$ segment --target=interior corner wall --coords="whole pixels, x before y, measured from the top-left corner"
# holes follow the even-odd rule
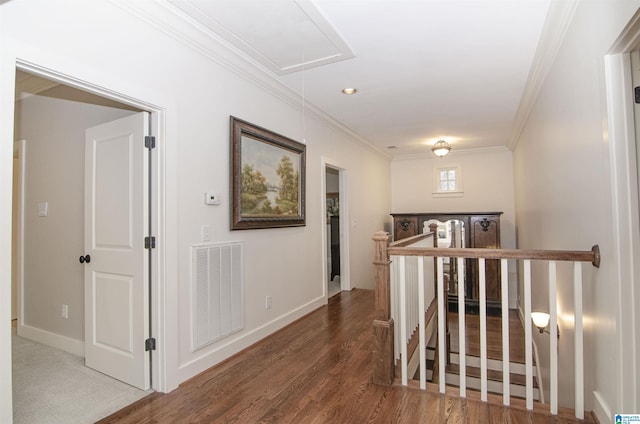
[[[0,58],[6,62],[14,57],[127,97],[156,105],[163,112],[158,150],[164,175],[161,197],[163,263],[159,283],[162,311],[158,312],[163,328],[158,340],[162,359],[154,362],[163,369],[160,383],[165,391],[234,354],[276,330],[326,303],[322,264],[324,253],[322,234],[326,226],[323,186],[324,171],[321,160],[322,156],[334,158],[346,170],[349,211],[349,250],[351,287],[373,288],[372,247],[371,235],[389,224],[390,186],[389,158],[385,154],[358,141],[324,115],[315,114],[309,107],[304,118],[301,98],[292,98],[289,91],[280,89],[272,77],[255,77],[249,66],[229,53],[213,45],[211,52],[190,47],[147,22],[139,19],[107,0],[72,3],[25,0],[1,4],[0,34],[7,48],[0,49]],[[230,114],[298,141],[305,140],[307,147],[306,190],[306,227],[230,231],[230,168],[229,118]],[[209,225],[212,242],[243,242],[245,329],[199,350],[192,349],[191,247],[202,242],[202,228]],[[205,190],[221,193],[222,205],[212,206],[203,203]],[[272,309],[265,309],[266,295],[272,297]]]
[[[133,113],[124,110],[50,97],[33,95],[15,103],[15,138],[27,140],[24,226],[25,230],[24,249],[24,296],[22,300],[24,321],[19,325],[81,341],[84,341],[84,269],[77,259],[84,251],[84,201],[85,129]],[[48,203],[48,216],[40,218],[38,205],[43,202]],[[63,304],[68,305],[68,319],[62,318],[61,309]]]
[[[618,345],[616,336],[619,287],[612,265],[612,200],[606,120],[607,116],[604,71],[604,56],[640,5],[639,1],[601,2],[584,1],[579,4],[557,57],[543,85],[514,152],[516,205],[518,248],[588,250],[595,244],[599,244],[602,256],[601,267],[597,269],[588,264],[583,265],[583,285],[585,340],[585,408],[597,412],[600,422],[611,422],[611,414],[619,411],[621,369],[612,356]],[[572,271],[567,267],[558,267],[558,301],[560,336],[559,343],[559,398],[561,406],[573,407],[573,308]],[[532,309],[548,310],[547,277],[546,266],[535,263],[532,270],[535,289],[532,296]],[[548,336],[535,333],[534,337],[537,344],[544,385],[548,387],[549,350]]]
[[[431,155],[415,158],[396,158],[391,163],[392,204],[391,209],[393,213],[446,212],[503,212],[501,219],[501,247],[507,249],[516,248],[516,225],[513,171],[513,156],[512,151],[505,149],[491,149],[468,152],[454,150],[444,158],[437,158]],[[434,188],[435,168],[460,165],[462,173],[463,197],[433,197]],[[514,263],[509,262],[509,308],[516,308],[517,284],[517,270]]]

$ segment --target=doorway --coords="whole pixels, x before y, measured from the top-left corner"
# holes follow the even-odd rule
[[[14,214],[14,231],[18,239],[11,247],[15,270],[25,269],[25,273],[17,278],[15,288],[12,292],[17,298],[17,334],[78,356],[84,356],[85,307],[84,290],[84,268],[77,259],[84,251],[84,215],[85,129],[100,124],[140,113],[140,108],[120,103],[31,73],[17,70],[16,75],[15,122],[14,131],[16,137],[29,139],[29,153],[26,161],[24,153],[18,156],[25,163],[17,170],[27,177],[14,179],[14,192],[20,192],[26,206],[20,213]],[[40,388],[39,392],[46,394],[57,390]],[[132,400],[128,394],[121,399]],[[24,231],[15,231],[20,226]],[[67,403],[75,400],[66,398]],[[21,198],[19,193],[14,200]]]
[[[339,170],[327,166],[325,174],[326,200],[326,208],[327,226],[326,235],[328,243],[327,260],[328,265],[327,274],[329,277],[327,283],[327,297],[332,297],[341,291],[340,282],[341,274],[340,269],[341,265],[340,256],[340,213],[339,206],[340,202],[339,183]]]
[[[640,390],[640,340],[632,336],[640,326],[640,314],[637,310],[637,306],[640,302],[640,292],[634,288],[634,283],[640,279],[640,270],[637,266],[637,258],[640,251],[640,218],[638,164],[637,152],[639,145],[640,123],[639,106],[635,102],[635,88],[640,80],[640,62],[638,52],[640,48],[640,11],[636,13],[613,44],[605,58],[605,76],[607,96],[608,144],[612,183],[612,225],[613,251],[611,255],[616,275],[618,297],[616,330],[617,338],[616,377],[620,410],[637,410]],[[605,406],[597,402],[594,410],[597,416],[606,416]],[[635,370],[632,374],[625,370]]]
[[[323,233],[322,238],[323,242],[324,290],[328,299],[342,291],[351,290],[349,256],[348,247],[349,243],[347,180],[347,170],[339,166],[335,160],[322,158],[322,207]]]

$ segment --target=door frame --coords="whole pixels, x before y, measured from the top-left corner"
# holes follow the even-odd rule
[[[18,323],[18,328],[24,321],[23,311],[24,285],[24,266],[23,262],[24,254],[24,235],[25,231],[24,222],[25,201],[26,157],[27,141],[24,139],[14,141],[13,147],[14,157],[19,161],[19,168],[18,181],[14,181],[13,185],[18,192],[17,200],[16,215],[11,222],[16,221],[17,233],[14,237],[17,237],[15,250],[17,267],[15,281],[16,279],[15,287],[12,273],[12,284],[11,288],[12,302],[15,295],[16,299],[16,316]]]
[[[148,214],[152,224],[153,236],[159,233],[158,221],[159,217],[158,204],[159,193],[158,146],[158,137],[160,133],[159,123],[163,112],[147,102],[136,100],[129,97],[78,79],[71,78],[62,74],[36,65],[16,61],[16,68],[23,71],[70,86],[74,88],[141,109],[149,113],[150,129],[150,134],[156,136],[156,148],[152,150],[150,167],[151,173],[149,182],[152,199],[151,209],[143,211]],[[149,310],[142,311],[147,316],[151,311],[151,325],[154,332],[148,337],[156,337],[160,330],[158,316],[158,297],[157,292],[159,291],[158,276],[160,268],[158,250],[153,248],[148,256],[151,263],[150,281],[146,282],[153,296],[153,300],[149,302]],[[161,368],[153,365],[157,362],[157,350],[151,352],[151,368],[150,372],[152,388],[156,389],[156,381],[161,379]],[[146,154],[143,159],[147,160]]]
[[[326,189],[327,167],[337,170],[339,174],[339,204],[340,250],[340,285],[342,291],[350,291],[352,288],[350,278],[349,245],[349,231],[347,183],[347,169],[340,165],[338,161],[322,156],[321,157],[321,212],[320,216],[321,220],[322,259],[322,271],[323,293],[326,300],[329,292],[327,290],[328,272],[327,268],[328,262],[326,253],[330,247],[326,229]]]
[[[640,254],[640,211],[638,187],[638,166],[636,152],[636,128],[634,120],[633,101],[633,88],[630,53],[640,47],[640,10],[633,17],[614,43],[604,59],[610,168],[612,185],[612,227],[613,251],[610,256],[616,275],[615,281],[619,283],[616,328],[618,343],[616,350],[616,377],[618,392],[615,397],[618,403],[610,406],[616,411],[610,411],[596,399],[594,410],[599,417],[612,417],[612,412],[623,411],[637,411],[640,405],[640,340],[637,336],[640,326],[640,310],[635,309],[640,302],[640,291],[634,288],[634,283],[640,280],[640,267],[637,266],[636,259]]]
[[[177,192],[177,183],[175,177],[177,170],[177,123],[167,121],[167,115],[176,116],[177,105],[163,93],[145,86],[134,78],[127,79],[117,78],[79,64],[20,44],[7,42],[3,44],[3,51],[0,56],[0,162],[8,164],[9,160],[13,161],[15,70],[19,69],[107,98],[148,111],[151,116],[151,129],[156,138],[156,146],[152,154],[152,183],[153,203],[151,208],[152,230],[157,240],[156,249],[151,251],[151,299],[153,335],[156,339],[156,350],[151,352],[151,363],[152,389],[162,392],[169,392],[178,386],[177,366],[168,366],[178,362],[177,336],[177,301],[171,300],[177,298],[177,228],[167,228],[166,222],[174,222],[177,218],[177,207],[166,199],[175,199]],[[12,390],[10,313],[11,291],[11,243],[12,165],[0,167],[0,226],[0,287],[0,347],[0,421],[11,422],[13,405]]]

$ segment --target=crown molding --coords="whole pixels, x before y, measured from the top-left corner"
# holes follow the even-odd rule
[[[515,149],[524,128],[538,96],[561,47],[580,0],[551,0],[541,35],[523,93],[513,124],[507,145],[511,150]]]
[[[474,155],[486,153],[505,152],[511,152],[511,149],[505,146],[497,146],[495,147],[479,148],[459,150],[453,150],[445,156],[441,158],[435,156],[432,152],[428,152],[417,154],[410,154],[394,156],[392,162],[420,159],[441,160],[447,159],[452,157]]]
[[[249,56],[166,0],[142,1],[118,0],[109,0],[112,4],[167,35],[210,60],[276,97],[308,116],[317,120],[335,131],[356,141],[364,147],[388,159],[392,156],[375,145],[333,117],[278,81],[270,70]]]

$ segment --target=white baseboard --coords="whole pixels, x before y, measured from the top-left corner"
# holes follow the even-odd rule
[[[613,415],[610,408],[604,400],[602,396],[599,392],[595,391],[593,393],[594,398],[593,405],[593,412],[597,419],[601,423],[608,423],[613,421]]]
[[[202,372],[261,340],[289,324],[325,305],[327,301],[325,296],[321,296],[296,309],[278,317],[271,321],[257,328],[246,333],[243,333],[223,344],[213,345],[211,349],[196,358],[184,363],[179,366],[178,384]]]
[[[80,340],[75,339],[23,324],[17,326],[17,332],[19,336],[40,343],[68,352],[77,356],[84,357],[84,342]]]

